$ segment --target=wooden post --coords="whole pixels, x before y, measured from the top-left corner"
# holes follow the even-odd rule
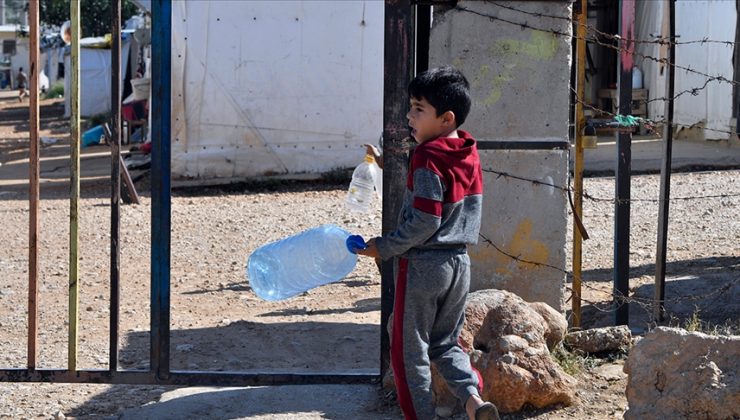
[[[397,225],[397,217],[401,208],[407,169],[407,149],[404,140],[408,135],[408,126],[406,116],[408,109],[408,100],[407,87],[410,82],[414,69],[414,30],[412,8],[410,0],[385,0],[385,18],[384,79],[383,150],[384,156],[382,229],[383,233],[393,232]],[[393,308],[394,292],[393,263],[389,260],[382,263],[381,284],[381,351],[380,358],[381,378],[385,375],[390,363],[389,353],[390,343],[387,331],[388,319]]]
[[[111,95],[112,131],[110,139],[111,149],[111,221],[110,252],[110,308],[109,331],[109,370],[114,371],[118,368],[118,332],[120,301],[120,220],[121,178],[121,91],[120,87],[121,79],[121,0],[111,0],[112,17],[111,26],[112,41],[111,50]]]
[[[665,118],[666,122],[663,129],[663,153],[661,169],[660,194],[658,224],[658,232],[656,258],[655,291],[654,296],[653,317],[656,322],[663,320],[664,312],[665,286],[665,275],[669,212],[672,147],[674,104],[675,66],[668,64],[667,68],[668,72],[666,86]],[[669,28],[669,43],[667,63],[675,63],[675,0],[668,0]]]
[[[631,146],[632,135],[630,130],[620,129],[617,133],[617,154],[615,218],[614,231],[614,283],[613,296],[616,307],[615,318],[616,325],[627,325],[629,318],[629,305],[625,299],[629,296],[629,270],[630,198]],[[620,7],[620,28],[619,73],[618,86],[619,108],[619,115],[631,115],[632,89],[632,75],[634,43],[635,0],[621,0]]]
[[[37,310],[38,294],[38,283],[39,263],[38,259],[39,213],[39,198],[40,194],[39,179],[40,175],[39,162],[39,57],[39,0],[30,0],[29,5],[30,34],[29,51],[30,70],[29,68],[30,86],[29,97],[30,101],[29,118],[29,189],[29,264],[28,269],[29,279],[28,302],[28,319],[27,362],[28,368],[32,370],[36,369],[38,350],[37,346],[38,328],[38,314]]]
[[[583,137],[585,121],[582,101],[585,101],[585,81],[586,45],[587,0],[581,0],[578,14],[576,48],[577,52],[576,65],[576,77],[577,97],[575,103],[575,137],[574,198],[574,219],[582,220],[584,153]],[[573,260],[572,264],[573,276],[573,290],[572,301],[573,327],[580,328],[581,322],[581,291],[582,269],[582,244],[583,238],[577,223],[573,222]]]
[[[69,327],[68,350],[68,370],[72,371],[77,370],[78,322],[79,282],[79,212],[80,190],[80,111],[79,107],[80,95],[80,52],[79,48],[80,42],[80,1],[70,1],[71,43],[71,69],[69,69],[71,77],[71,89],[69,93],[71,106],[71,119],[70,124],[71,128],[70,143],[71,154],[70,181],[70,239],[69,262]]]

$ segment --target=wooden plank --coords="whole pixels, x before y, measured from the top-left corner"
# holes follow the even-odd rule
[[[119,178],[118,198],[128,204],[140,204],[140,199],[137,192],[132,178],[126,166],[122,156],[119,151],[118,156],[119,167],[118,170],[118,177],[123,179],[128,191],[128,197],[120,195],[120,180]],[[112,139],[114,135],[108,123],[103,124],[104,133],[107,142],[112,145],[113,140]],[[120,203],[119,205],[119,210],[116,214],[117,220],[120,219]],[[111,151],[111,155],[113,155],[113,151]],[[112,237],[113,235],[113,227],[112,229]],[[117,239],[120,236],[116,236]]]

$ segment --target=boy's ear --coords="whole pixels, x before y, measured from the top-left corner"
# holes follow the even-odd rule
[[[447,124],[454,126],[455,124],[456,118],[454,112],[450,110],[449,110],[444,113],[443,112],[442,118],[444,123]]]

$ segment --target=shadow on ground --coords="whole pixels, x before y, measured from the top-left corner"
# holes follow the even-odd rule
[[[248,372],[253,373],[300,373],[317,372],[333,374],[350,373],[364,373],[375,374],[379,371],[379,325],[333,322],[309,321],[269,323],[238,321],[219,327],[172,330],[171,335],[170,356],[171,370]],[[320,389],[313,385],[287,386],[267,388],[241,388],[213,393],[200,389],[201,395],[191,395],[192,389],[181,389],[183,395],[167,396],[174,399],[151,406],[134,409],[128,418],[233,418],[260,414],[321,411],[326,418],[356,418],[355,413],[331,415],[331,407],[346,411],[346,404],[359,401],[376,404],[375,385],[349,386],[322,385]],[[124,408],[137,407],[151,401],[157,401],[163,393],[175,387],[116,385],[67,414],[78,418],[97,413],[119,395],[124,395],[128,404],[104,414],[110,415]],[[122,370],[149,369],[149,331],[129,332],[122,341],[119,359]],[[359,398],[356,393],[367,394],[367,398]],[[368,407],[362,406],[360,412],[366,411]],[[376,414],[365,419],[378,418]]]
[[[683,327],[693,319],[699,318],[703,327],[711,330],[713,326],[726,326],[738,331],[740,315],[740,257],[714,257],[670,262],[666,269],[665,300],[665,318],[657,324]],[[656,325],[653,319],[653,301],[655,293],[654,282],[631,287],[631,298],[629,302],[629,324],[633,331],[639,332]],[[615,312],[612,302],[591,302],[582,307],[582,328],[591,328],[615,325]],[[584,282],[611,282],[612,270],[592,270],[584,273]],[[654,275],[655,269],[654,263],[630,268],[631,279]],[[597,287],[608,293],[611,289],[611,284],[600,283]],[[568,316],[573,315],[568,310]]]

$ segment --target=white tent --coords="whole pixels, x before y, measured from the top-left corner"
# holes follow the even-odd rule
[[[82,39],[80,51],[80,110],[81,116],[86,117],[109,112],[111,108],[111,49],[85,48]],[[70,99],[71,95],[67,94],[71,89],[71,71],[65,71],[65,116],[69,118],[71,114]],[[130,38],[122,42],[121,63],[122,75],[125,75],[131,43]],[[64,59],[65,69],[71,69],[71,57],[68,53]],[[120,87],[123,89],[123,79]]]
[[[382,129],[383,83],[383,3],[375,1],[357,2],[311,1],[279,2],[249,1],[230,2],[194,1],[173,1],[172,56],[172,173],[176,176],[204,178],[248,177],[275,174],[319,173],[339,167],[352,167],[361,161],[363,143],[376,143]]]
[[[720,76],[733,81],[733,46],[737,15],[735,1],[684,0],[676,2],[676,33],[678,42],[696,41],[704,39],[730,41],[730,44],[712,43],[696,43],[676,46],[676,65],[712,76]],[[678,97],[674,105],[674,121],[683,126],[697,125],[710,129],[703,132],[706,139],[728,139],[728,134],[722,131],[731,131],[733,85],[716,80],[708,82],[704,88],[697,91],[696,95],[685,93]],[[667,37],[668,20],[667,1],[645,1],[637,3],[635,32],[637,39],[653,39],[654,35],[662,34]],[[664,64],[637,56],[634,59],[644,74],[644,83],[651,99],[664,97],[667,72]],[[703,88],[708,77],[676,67],[675,75],[675,94],[695,88]],[[636,53],[661,59],[666,57],[667,47],[652,43],[636,44]],[[649,102],[648,114],[652,120],[664,119],[664,101]]]

